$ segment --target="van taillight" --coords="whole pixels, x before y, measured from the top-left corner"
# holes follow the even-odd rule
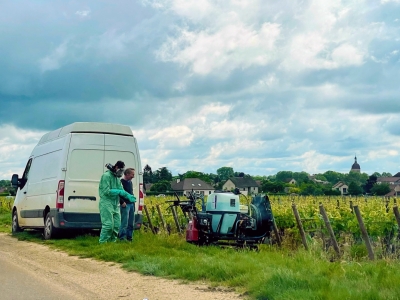
[[[143,210],[144,200],[143,185],[141,182],[139,185],[139,202],[138,211],[142,212],[141,211]]]
[[[65,182],[64,180],[60,180],[58,184],[57,194],[56,203],[56,208],[60,209],[64,208],[64,190]]]

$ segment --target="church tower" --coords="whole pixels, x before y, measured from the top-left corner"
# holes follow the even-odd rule
[[[360,173],[361,172],[360,167],[360,166],[357,162],[357,158],[355,155],[355,161],[352,166],[350,172],[356,172]]]

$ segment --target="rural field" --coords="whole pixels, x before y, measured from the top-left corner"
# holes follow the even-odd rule
[[[257,299],[398,299],[400,292],[399,228],[395,213],[397,207],[396,198],[389,199],[374,197],[363,198],[276,196],[270,196],[271,204],[279,234],[279,239],[273,235],[269,243],[260,245],[259,250],[224,248],[215,246],[199,247],[186,243],[183,235],[179,233],[167,201],[174,199],[150,197],[145,198],[148,215],[152,224],[158,230],[156,235],[146,226],[139,232],[135,232],[133,244],[121,243],[98,246],[98,232],[66,234],[57,239],[44,241],[38,231],[26,231],[16,235],[15,238],[46,245],[80,257],[90,257],[103,261],[119,263],[124,269],[146,275],[181,280],[185,282],[204,282],[214,287],[221,286],[241,294],[244,298]],[[11,199],[0,198],[0,232],[11,233]],[[339,251],[335,248],[321,213],[321,206],[325,210]],[[356,212],[360,212],[361,219],[368,236],[368,248]],[[185,217],[178,210],[178,220],[182,228],[185,223]],[[301,228],[295,218],[294,211],[298,212]],[[242,204],[247,204],[247,199],[241,197]],[[150,221],[145,217],[146,224]]]

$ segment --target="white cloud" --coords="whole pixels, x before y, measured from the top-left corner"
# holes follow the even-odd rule
[[[191,129],[188,127],[183,125],[181,126],[173,126],[165,128],[154,134],[149,137],[150,140],[157,140],[161,147],[161,148],[168,147],[172,148],[190,146],[194,136]]]
[[[61,44],[48,55],[45,57],[39,60],[39,66],[41,71],[43,72],[56,70],[60,68],[65,62],[65,59],[67,54],[68,46],[68,41],[65,41]]]
[[[332,51],[332,58],[334,62],[335,62],[337,67],[347,66],[354,65],[361,65],[363,62],[363,54],[355,47],[354,46],[345,44],[340,46],[336,48]]]
[[[212,14],[213,6],[208,0],[176,0],[171,2],[171,7],[174,12],[179,15],[186,18],[197,21],[207,16],[208,15]]]
[[[274,60],[275,55],[274,50],[275,43],[280,33],[280,29],[278,24],[270,23],[264,23],[260,28],[253,28],[242,23],[227,25],[214,32],[206,30],[198,32],[189,31],[185,29],[181,31],[178,38],[170,38],[161,48],[157,53],[157,57],[163,61],[173,61],[185,66],[189,66],[194,73],[205,75],[214,71],[222,71],[225,75],[230,73],[233,69],[240,68],[246,68],[252,66],[263,66]]]
[[[10,125],[0,126],[0,154],[1,152],[0,161],[0,178],[10,179],[13,173],[21,175],[31,152],[44,133],[36,131],[32,131],[24,129],[19,129]]]
[[[75,12],[76,15],[82,18],[86,18],[89,17],[90,13],[91,13],[90,9],[88,10],[79,10]]]

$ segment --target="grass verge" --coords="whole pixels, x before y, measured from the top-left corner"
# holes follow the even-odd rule
[[[360,261],[341,261],[329,262],[325,252],[319,250],[319,245],[313,244],[309,252],[302,250],[292,251],[263,245],[259,251],[242,250],[214,247],[197,247],[187,243],[181,235],[154,235],[143,232],[135,232],[134,243],[115,243],[99,245],[97,235],[69,235],[58,239],[47,241],[42,240],[41,233],[36,231],[28,231],[15,235],[19,239],[49,245],[50,247],[60,249],[72,255],[105,261],[119,263],[128,271],[134,271],[150,276],[156,276],[187,281],[202,281],[214,286],[223,286],[231,288],[253,299],[399,299],[400,291],[400,264],[398,260]],[[11,213],[2,211],[0,215],[0,232],[11,232]]]

